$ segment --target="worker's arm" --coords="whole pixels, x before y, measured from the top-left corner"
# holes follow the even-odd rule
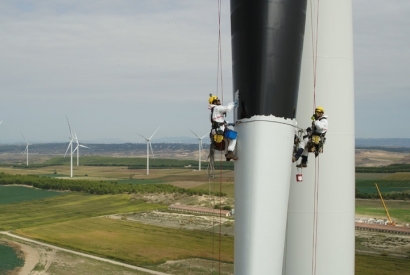
[[[218,106],[222,109],[220,110],[224,110],[221,112],[229,112],[235,107],[235,103],[234,102],[230,102],[232,103],[229,103],[225,106]]]

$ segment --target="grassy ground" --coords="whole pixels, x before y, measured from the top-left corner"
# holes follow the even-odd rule
[[[374,218],[375,217],[383,219],[386,219],[387,217],[383,206],[381,200],[366,200],[356,199],[356,214]],[[389,200],[385,202],[387,207],[389,211],[390,217],[397,222],[404,223],[410,223],[410,201],[401,201]]]
[[[63,194],[60,192],[41,190],[33,188],[29,188],[21,186],[0,186],[0,205],[3,204],[16,203],[31,200],[37,200],[55,196]]]
[[[376,255],[361,255],[356,254],[355,261],[355,275],[394,275],[409,274],[410,267],[410,263],[409,259],[395,258],[395,257]]]
[[[218,255],[213,249],[213,243],[217,236],[212,234],[201,231],[195,231],[167,228],[143,224],[138,222],[118,220],[102,217],[97,218],[89,218],[70,221],[49,225],[40,226],[17,230],[16,233],[29,238],[40,239],[46,242],[73,249],[99,255],[113,259],[118,259],[127,263],[139,266],[153,265],[163,263],[168,260],[174,260],[190,258],[217,259]],[[222,262],[233,262],[233,238],[228,236],[222,236],[221,245]]]
[[[68,193],[61,196],[32,201],[27,201],[16,204],[12,204],[0,205],[0,230],[12,230],[36,226],[53,224],[85,218],[117,213],[147,211],[166,208],[166,205],[152,204],[133,199],[128,195],[91,195],[79,193]]]
[[[182,267],[186,272],[175,270],[163,263],[168,260],[176,260],[190,258],[214,259],[218,257],[215,247],[215,237],[210,233],[177,229],[171,229],[122,220],[113,220],[101,216],[109,214],[137,212],[166,208],[167,205],[144,202],[129,195],[90,195],[78,193],[64,193],[60,196],[11,204],[0,205],[0,230],[13,230],[19,234],[53,243],[62,246],[134,264],[149,266],[154,269],[177,274],[211,274],[209,273],[194,273],[193,263]],[[224,171],[215,175],[215,179],[209,180],[206,171],[195,171],[191,169],[151,170],[148,177],[145,169],[127,169],[123,167],[81,167],[74,167],[74,174],[76,178],[107,180],[117,180],[121,182],[133,181],[132,183],[160,182],[169,183],[180,187],[206,189],[220,189],[230,197],[234,195],[233,171]],[[360,255],[356,256],[356,275],[406,274],[409,269],[409,260],[387,256]],[[69,166],[56,166],[34,169],[15,169],[8,167],[1,167],[0,172],[15,174],[61,175],[67,177],[69,173]],[[356,214],[385,218],[384,209],[380,200],[356,200]],[[397,222],[410,222],[410,202],[396,201],[385,201],[391,215]],[[232,267],[233,257],[233,237],[223,236],[222,259]],[[362,174],[358,180],[402,180],[408,175]],[[58,265],[49,267],[58,270]]]

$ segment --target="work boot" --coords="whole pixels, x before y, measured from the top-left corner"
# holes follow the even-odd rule
[[[225,155],[226,161],[230,161],[231,159],[227,157],[227,152]]]
[[[237,160],[238,158],[232,151],[228,151],[228,154],[227,152],[226,156],[227,161],[228,159]]]
[[[306,162],[302,162],[298,165],[295,166],[298,168],[307,167],[307,163]]]

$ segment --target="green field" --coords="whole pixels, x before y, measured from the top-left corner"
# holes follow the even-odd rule
[[[0,205],[0,231],[10,230],[20,235],[111,259],[159,270],[158,265],[168,260],[175,260],[191,258],[212,259],[218,261],[217,235],[210,232],[168,228],[143,224],[139,222],[119,219],[115,220],[104,216],[111,214],[139,212],[148,212],[154,210],[164,211],[168,205],[143,201],[133,194],[97,195],[73,192],[52,192],[26,188],[39,193],[28,193],[31,198],[18,201],[16,195],[6,195],[1,188],[10,188],[0,186],[0,199],[9,202]],[[75,179],[92,180],[117,181],[119,185],[148,183],[152,184],[165,183],[183,188],[222,191],[232,198],[234,194],[233,171],[224,171],[216,175],[216,179],[208,179],[206,171],[192,171],[192,169],[152,169],[149,176],[145,175],[145,169],[132,169],[116,166],[81,166],[75,168]],[[409,260],[387,256],[360,255],[356,256],[356,275],[364,275],[405,274],[410,268]],[[404,173],[386,174],[379,173],[375,174],[362,174],[356,178],[356,187],[373,189],[376,181],[383,192],[410,190],[410,185],[407,180],[408,174]],[[35,174],[50,177],[64,174],[68,167],[64,165],[26,169],[0,168],[0,172],[15,174]],[[365,216],[385,218],[384,208],[379,199],[373,200],[356,200],[356,213]],[[410,222],[410,202],[387,200],[386,204],[393,219],[397,222]],[[221,236],[221,262],[233,264],[233,238],[229,236]],[[12,186],[14,194],[23,193],[23,187]],[[40,194],[54,194],[49,197],[41,197]],[[185,274],[174,270],[173,274]]]
[[[409,274],[410,266],[410,259],[397,258],[388,256],[374,255],[366,255],[356,254],[355,259],[355,275],[400,275]]]
[[[218,259],[218,254],[213,249],[215,238],[214,234],[201,231],[194,231],[168,228],[148,225],[137,222],[119,220],[103,217],[91,218],[74,220],[50,225],[40,226],[16,230],[17,234],[30,238],[36,239],[40,239],[49,243],[68,248],[119,260],[131,264],[139,266],[148,266],[163,263],[168,260],[173,260],[189,258]],[[221,260],[225,262],[233,262],[233,237],[226,236],[222,236],[221,244]]]
[[[0,204],[4,204],[15,203],[32,200],[37,200],[51,197],[63,194],[61,192],[57,192],[37,189],[33,188],[29,188],[21,186],[0,186]]]
[[[165,205],[146,203],[142,201],[133,199],[130,195],[92,195],[80,193],[64,193],[66,194],[45,199],[31,201],[27,201],[16,204],[10,204],[0,205],[0,230],[12,230],[36,226],[53,224],[90,217],[94,217],[109,214],[131,212],[148,211],[155,209],[165,209]]]
[[[383,205],[380,199],[370,200],[365,200],[357,199],[356,202],[355,212],[359,215],[362,215],[374,218],[375,217],[383,219],[387,218]],[[410,223],[410,201],[406,201],[386,200],[385,203],[391,216],[394,221],[402,223]]]
[[[384,179],[382,180],[364,180],[356,181],[356,187],[360,192],[365,193],[376,194],[378,193],[376,187],[375,188],[375,183],[377,183],[381,193],[402,192],[410,192],[410,180],[392,180]]]

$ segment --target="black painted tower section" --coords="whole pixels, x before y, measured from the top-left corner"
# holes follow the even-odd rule
[[[233,91],[239,90],[239,106],[237,110],[236,119],[249,118],[255,115],[273,115],[277,117],[295,118],[297,102],[300,72],[305,25],[307,0],[231,0],[231,21],[233,76]]]

